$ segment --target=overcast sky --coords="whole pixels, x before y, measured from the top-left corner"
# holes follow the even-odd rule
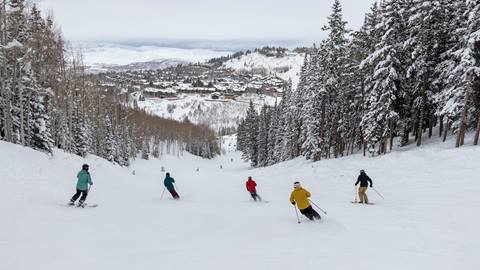
[[[193,40],[292,40],[317,41],[325,36],[321,30],[331,9],[333,0],[40,0],[42,9],[52,12],[64,35],[68,39],[75,41],[153,41],[186,39]],[[344,17],[349,23],[350,28],[357,29],[363,21],[364,15],[375,0],[341,0],[343,7]]]

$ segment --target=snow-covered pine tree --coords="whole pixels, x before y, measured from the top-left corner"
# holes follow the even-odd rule
[[[245,118],[245,123],[244,130],[246,138],[245,139],[245,149],[242,156],[243,159],[251,162],[252,167],[256,167],[258,164],[258,140],[257,142],[258,136],[258,115],[253,103],[253,101],[250,101],[249,107],[247,111],[247,114]]]
[[[413,98],[412,109],[412,114],[417,145],[419,147],[422,143],[422,136],[424,129],[429,128],[430,134],[435,123],[434,113],[436,110],[433,98],[436,90],[433,86],[433,82],[435,77],[435,72],[441,60],[442,51],[445,47],[444,43],[445,31],[441,23],[445,17],[445,9],[441,1],[435,1],[411,0],[412,8],[408,10],[408,20],[409,38],[405,44],[406,49],[411,52],[411,65],[408,70],[408,74],[412,82],[412,88],[409,93]]]
[[[284,139],[283,137],[284,148],[283,146],[282,160],[288,160],[296,157],[301,154],[301,134],[302,120],[301,113],[304,101],[303,88],[299,88],[293,93],[291,84],[288,84],[285,89],[290,93],[290,98],[287,100],[288,102],[284,108],[284,114],[285,124],[283,133]]]
[[[321,62],[324,57],[323,54],[325,51],[322,45],[319,50],[315,50],[308,67],[304,70],[308,75],[308,79],[305,85],[302,95],[304,96],[305,102],[302,112],[303,122],[302,128],[304,131],[304,138],[302,146],[302,151],[306,158],[316,161],[320,160],[325,150],[324,134],[327,117],[325,113],[327,98],[327,94],[324,87],[323,69],[324,67]]]
[[[11,140],[9,134],[5,134],[8,132],[9,128],[7,130],[8,113],[6,113],[10,110],[6,108],[9,106],[10,98],[10,90],[7,84],[7,59],[6,55],[5,50],[1,49],[0,52],[0,139]],[[0,1],[0,47],[3,48],[6,46],[6,1]]]
[[[286,144],[285,139],[286,129],[288,124],[286,116],[290,106],[291,106],[292,93],[292,89],[287,87],[283,90],[282,94],[282,98],[277,108],[276,113],[276,117],[271,118],[276,120],[276,128],[274,136],[270,138],[274,141],[275,148],[273,150],[273,155],[270,160],[276,160],[277,162],[284,161],[286,150],[285,146]]]
[[[346,130],[345,122],[343,118],[346,107],[348,103],[346,94],[347,88],[345,76],[346,72],[347,54],[347,48],[348,42],[347,37],[348,31],[346,27],[347,22],[343,20],[342,8],[339,0],[335,0],[332,8],[332,12],[328,19],[328,24],[322,28],[328,32],[328,37],[324,43],[325,54],[323,61],[325,68],[325,79],[324,86],[329,98],[326,107],[326,113],[329,117],[327,124],[327,133],[329,148],[333,150],[334,157],[338,157],[341,153],[343,149],[344,139],[343,135]]]
[[[85,157],[89,151],[89,148],[92,143],[90,128],[87,122],[87,116],[83,109],[81,105],[82,101],[81,93],[79,89],[74,91],[73,104],[72,127],[74,150],[73,148],[74,153],[80,156]]]
[[[267,166],[268,162],[268,155],[269,151],[268,147],[269,137],[269,132],[271,119],[271,112],[269,106],[263,105],[259,116],[258,129],[258,140],[257,138],[258,146],[258,151],[257,160],[258,166],[263,167]]]
[[[150,150],[150,141],[146,136],[143,140],[142,147],[142,151],[141,155],[142,159],[149,160]]]
[[[437,68],[440,75],[435,83],[442,90],[434,96],[437,107],[436,114],[439,118],[440,125],[439,132],[441,136],[443,132],[443,140],[445,141],[449,132],[458,132],[459,122],[464,99],[464,84],[462,78],[465,74],[465,67],[462,61],[462,53],[466,46],[467,42],[466,37],[468,18],[466,1],[456,1],[452,0],[447,2],[445,8],[447,9],[446,13],[449,15],[443,24],[447,32],[448,38],[446,46],[446,51],[442,56],[442,61]]]
[[[465,57],[470,64],[470,68],[467,72],[467,87],[470,87],[470,91],[472,91],[472,95],[474,98],[472,109],[471,109],[473,121],[476,121],[476,128],[474,140],[474,145],[478,145],[480,134],[480,0],[468,0],[468,7],[469,14],[468,21],[468,48],[467,54]]]
[[[276,102],[273,108],[271,108],[271,114],[268,133],[268,141],[267,150],[268,148],[266,166],[272,165],[278,162],[278,160],[276,156],[275,157],[276,139],[276,135],[279,131],[280,127],[278,122],[279,120],[278,106]]]
[[[44,151],[50,153],[52,152],[54,143],[51,131],[52,126],[50,122],[50,118],[45,105],[45,98],[48,94],[47,91],[43,90],[37,85],[33,75],[30,78],[30,83],[26,90],[30,94],[28,95],[29,101],[28,130],[29,144],[32,148]],[[31,70],[25,72],[31,74]]]
[[[380,14],[377,2],[372,5],[369,13],[366,14],[363,26],[357,31],[352,34],[352,39],[349,45],[348,69],[349,79],[348,84],[354,95],[352,102],[350,111],[354,113],[352,120],[352,130],[350,142],[350,152],[353,153],[356,146],[364,148],[364,156],[366,153],[366,145],[364,142],[364,133],[360,124],[361,120],[364,115],[366,106],[366,95],[372,87],[373,64],[369,64],[364,60],[375,51],[375,45],[380,41],[380,34],[377,27],[380,21]]]
[[[116,159],[117,150],[114,132],[114,128],[109,116],[107,115],[104,120],[104,132],[105,132],[103,145],[102,152],[103,153],[102,157],[103,157],[109,161],[112,162]]]
[[[403,7],[402,0],[388,0],[383,3],[381,21],[376,28],[382,35],[372,54],[366,58],[365,62],[369,65],[374,65],[373,69],[371,89],[368,89],[367,96],[366,109],[361,124],[368,147],[369,151],[373,156],[376,151],[375,147],[378,142],[379,145],[378,153],[386,153],[388,148],[392,148],[393,139],[394,135],[398,133],[397,127],[399,126],[401,102],[406,97],[405,88],[405,68],[402,64],[404,57],[403,45],[405,34],[405,22],[400,13]]]
[[[468,14],[467,35],[466,37],[467,43],[462,55],[462,60],[463,64],[466,68],[466,72],[463,78],[463,81],[465,85],[464,103],[460,120],[459,135],[458,133],[456,145],[458,147],[464,144],[464,139],[466,131],[470,123],[477,122],[476,133],[474,143],[476,145],[478,144],[480,129],[480,107],[479,109],[480,88],[480,7],[479,1],[468,0]]]

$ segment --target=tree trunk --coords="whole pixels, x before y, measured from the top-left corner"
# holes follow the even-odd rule
[[[472,85],[471,85],[473,78],[473,72],[470,72],[467,76],[466,87],[466,91],[464,99],[464,108],[463,108],[460,120],[459,131],[456,142],[456,146],[457,148],[463,145],[464,144],[464,140],[466,129],[466,120],[469,102],[469,101],[471,90]]]
[[[429,122],[429,138],[431,138],[433,134],[433,126],[434,120],[433,122],[433,117],[430,117]]]
[[[443,120],[444,116],[441,116],[439,119],[440,126],[439,127],[439,137],[441,137],[443,132],[444,126]]]
[[[444,131],[443,138],[443,142],[445,142],[448,134],[449,129],[451,124],[449,120],[447,120],[447,123]]]
[[[363,156],[366,156],[367,143],[363,138]]]
[[[422,102],[420,110],[420,116],[418,122],[418,129],[417,134],[418,138],[417,141],[417,147],[421,146],[422,142],[423,126],[426,110],[427,104],[427,96],[428,80],[429,76],[427,71],[424,78],[423,77],[422,90],[422,94],[421,92],[422,98]]]
[[[478,145],[480,133],[480,112],[477,119],[477,125],[475,135],[474,141],[474,145]]]

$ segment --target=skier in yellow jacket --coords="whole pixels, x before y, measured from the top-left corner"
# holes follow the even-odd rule
[[[316,219],[320,219],[321,217],[312,207],[308,198],[311,196],[310,192],[309,192],[300,185],[300,181],[299,183],[298,181],[294,183],[294,189],[291,194],[290,198],[290,202],[294,205],[296,205],[302,214],[305,215],[308,219],[312,220]]]

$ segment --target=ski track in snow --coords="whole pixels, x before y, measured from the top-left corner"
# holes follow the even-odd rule
[[[240,154],[235,152],[208,161],[186,154],[182,156],[167,156],[151,161],[138,160],[129,168],[121,168],[94,156],[84,159],[56,150],[54,157],[0,141],[1,179],[0,213],[3,217],[0,226],[0,255],[3,270],[34,269],[38,270],[67,269],[73,270],[146,269],[351,269],[361,270],[384,269],[394,270],[417,269],[479,269],[478,254],[480,247],[480,218],[478,212],[480,205],[480,185],[478,181],[480,153],[479,147],[464,147],[458,150],[432,144],[419,149],[397,152],[377,158],[364,158],[359,155],[314,163],[298,159],[260,169],[250,169],[247,163],[240,162]],[[297,224],[294,210],[288,199],[294,180],[300,180],[305,188],[312,192],[312,199],[329,213],[319,222],[310,222],[301,216],[302,224]],[[62,207],[74,193],[76,172],[85,161],[90,164],[94,185],[87,201],[100,207],[83,209]],[[353,205],[355,176],[362,167],[373,178],[374,186],[387,198],[383,200],[372,191],[368,191],[369,199],[377,205]],[[163,165],[177,181],[181,201],[170,200],[168,192],[160,201],[164,172],[159,171]],[[270,203],[252,203],[243,183],[250,174],[257,181],[259,194]]]

